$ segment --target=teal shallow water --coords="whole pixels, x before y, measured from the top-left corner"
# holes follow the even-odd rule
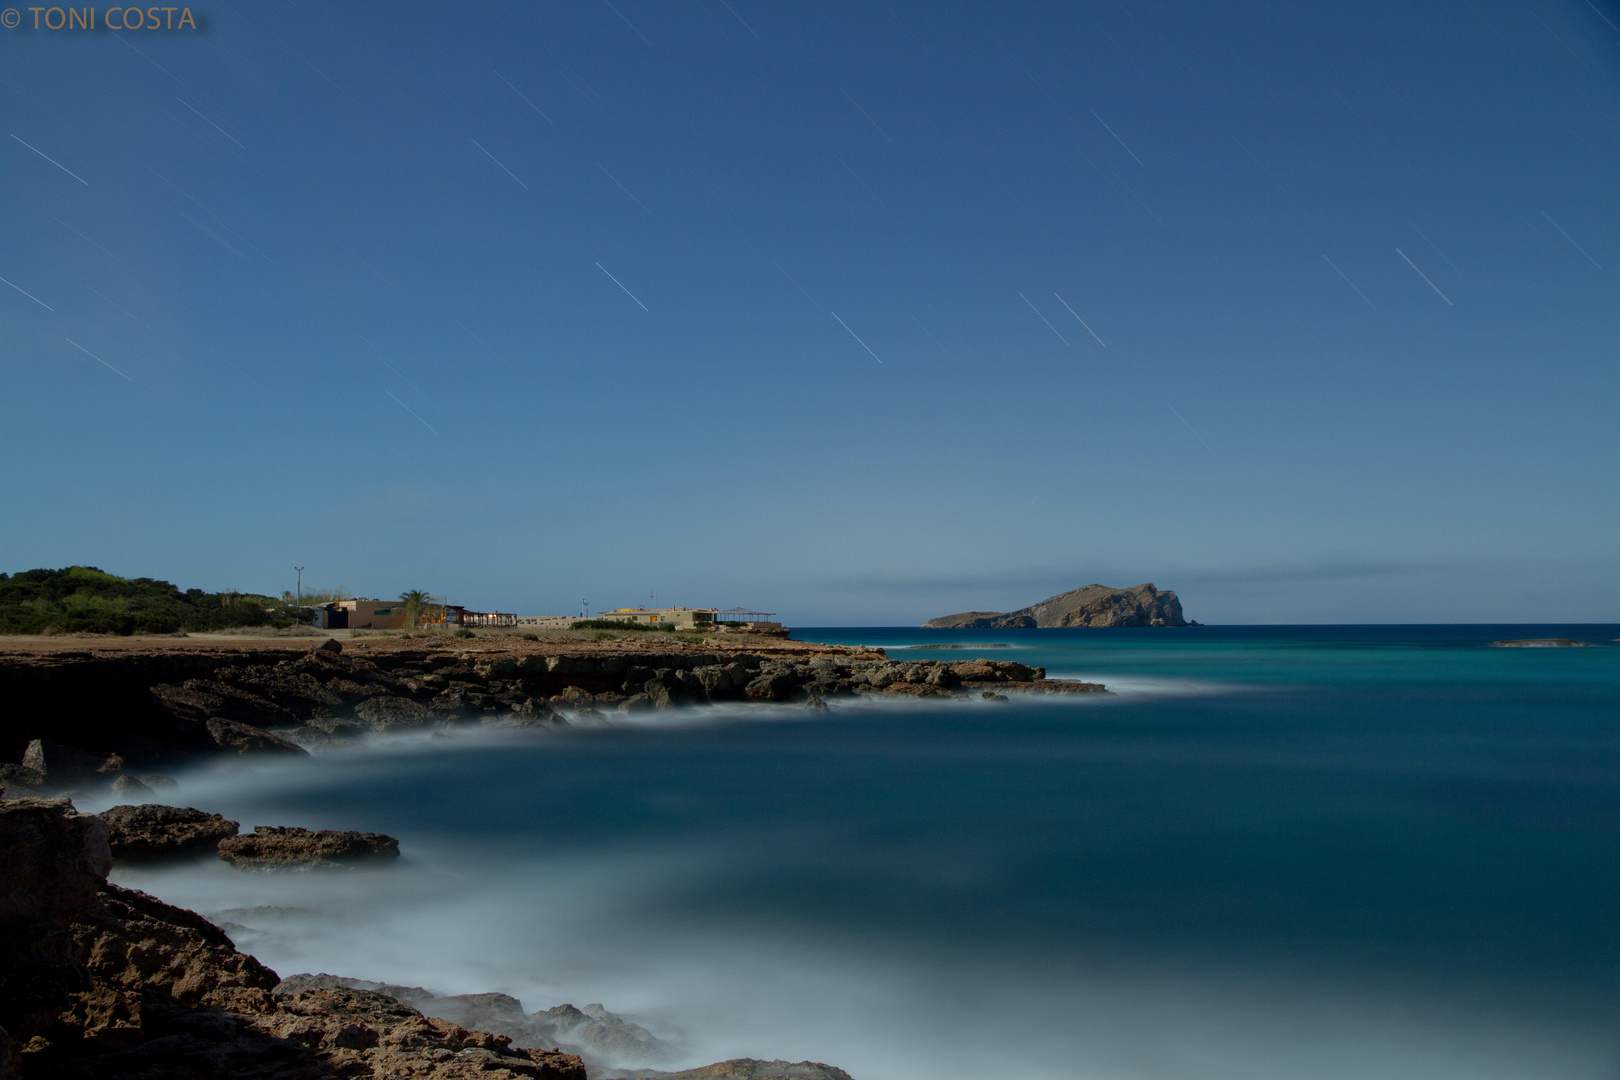
[[[925,632],[909,629],[806,629],[801,638],[883,645],[896,657],[963,658],[972,650],[899,650],[923,642],[1007,643],[989,654],[1105,682],[1121,692],[1082,699],[844,705],[823,716],[781,706],[694,711],[607,731],[391,743],[282,770],[183,776],[189,799],[251,823],[380,829],[399,836],[410,860],[392,875],[268,880],[213,866],[140,878],[141,887],[206,911],[278,903],[302,910],[237,917],[240,941],[282,972],[316,968],[461,992],[504,988],[536,1007],[595,999],[642,1017],[696,1061],[749,1054],[835,1061],[859,1077],[1615,1077],[1620,1058],[1620,648],[1499,650],[1496,638],[1571,637],[1610,643],[1620,627],[1208,628],[1172,631]]]

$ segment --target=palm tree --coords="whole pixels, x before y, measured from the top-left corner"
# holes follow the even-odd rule
[[[420,625],[424,615],[432,603],[431,595],[424,590],[414,589],[400,594],[400,599],[404,608],[406,627],[414,628]]]

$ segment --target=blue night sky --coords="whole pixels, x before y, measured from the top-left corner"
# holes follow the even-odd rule
[[[0,570],[87,563],[203,588],[290,589],[294,579],[384,598],[418,586],[471,606],[540,614],[658,601],[763,608],[794,622],[902,624],[961,609],[1010,609],[1089,581],[1177,588],[1191,617],[1208,622],[1611,621],[1620,603],[1620,364],[1620,6],[1608,1],[1399,3],[769,4],[753,0],[489,5],[204,3],[196,31],[39,31],[0,30],[0,386],[7,426],[0,482]]]

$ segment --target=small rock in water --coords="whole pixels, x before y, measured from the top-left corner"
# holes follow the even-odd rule
[[[805,708],[810,711],[828,711],[829,707],[825,701],[817,694],[812,693],[807,700],[805,704]]]
[[[255,871],[306,871],[316,869],[351,868],[357,865],[391,862],[399,858],[398,840],[383,834],[328,830],[313,831],[301,828],[257,826],[253,834],[229,837],[219,843],[218,857],[241,869]]]
[[[115,806],[98,814],[109,826],[109,846],[114,859],[127,862],[152,861],[198,855],[214,849],[222,839],[237,835],[239,823],[197,809],[151,804]]]
[[[113,781],[111,792],[115,797],[124,798],[136,798],[155,794],[152,788],[133,776],[126,774],[121,774]]]
[[[1498,647],[1521,648],[1579,648],[1590,647],[1590,643],[1580,640],[1564,638],[1543,638],[1539,639],[1516,639],[1500,640],[1493,642],[1493,646]]]
[[[999,701],[1005,702],[1009,700],[1007,696],[987,690],[981,693],[982,700]]]
[[[167,788],[179,788],[178,782],[171,777],[160,774],[143,774],[137,778],[150,789]]]

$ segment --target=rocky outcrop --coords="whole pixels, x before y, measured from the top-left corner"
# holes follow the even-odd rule
[[[224,719],[209,719],[205,721],[206,730],[218,750],[239,755],[258,754],[275,754],[285,756],[307,756],[309,751],[285,738],[243,722]]]
[[[388,995],[421,1011],[424,1015],[511,1037],[514,1047],[553,1047],[580,1056],[593,1072],[621,1066],[645,1066],[669,1059],[674,1053],[646,1029],[593,1003],[580,1008],[568,1003],[544,1011],[526,1012],[518,999],[502,993],[489,993],[443,996],[423,988],[386,984],[323,974],[291,975],[275,988],[276,995],[296,995],[312,989],[340,987],[368,990]]]
[[[347,869],[359,866],[391,863],[399,857],[398,840],[383,834],[328,830],[312,831],[304,828],[257,826],[252,834],[230,836],[217,841],[218,857],[241,869],[253,871],[304,871],[326,869]]]
[[[74,995],[91,988],[66,920],[92,905],[110,867],[106,825],[97,818],[75,812],[69,800],[24,798],[0,802],[0,1029],[8,1033],[0,1075],[16,1076],[22,1049],[35,1033],[49,1026]]]
[[[630,1080],[852,1080],[848,1073],[830,1065],[806,1061],[794,1063],[780,1060],[736,1059],[678,1072],[663,1071],[648,1065],[674,1056],[674,1051],[638,1024],[616,1015],[595,1003],[579,1007],[566,1003],[547,1010],[526,1013],[519,999],[500,993],[441,996],[423,988],[386,984],[325,974],[288,976],[274,991],[277,996],[298,998],[312,991],[343,988],[385,995],[419,1010],[423,1015],[510,1037],[513,1047],[554,1047],[581,1057],[592,1076]]]
[[[97,815],[109,826],[109,844],[113,860],[123,862],[151,862],[213,854],[222,839],[237,836],[240,823],[196,809],[152,804],[115,806]]]
[[[322,987],[283,997],[272,994],[280,979],[201,916],[104,881],[110,864],[106,825],[97,818],[75,813],[67,800],[18,799],[0,803],[0,1035],[0,1076],[45,1080],[131,1077],[170,1080],[279,1077],[298,1080],[407,1076],[424,1080],[587,1080],[581,1059],[555,1051],[513,1048],[510,1038],[430,1017],[390,997],[362,990]]]
[[[1101,690],[1099,685],[1045,680],[1045,672],[1004,661],[894,661],[880,650],[757,639],[747,641],[748,651],[717,651],[714,647],[651,652],[620,646],[596,649],[578,642],[566,652],[529,652],[521,642],[498,654],[395,647],[358,656],[332,642],[303,652],[217,651],[204,656],[139,653],[123,659],[72,653],[0,662],[0,701],[9,689],[23,716],[50,715],[56,740],[16,740],[17,726],[0,725],[0,746],[11,746],[12,763],[0,764],[0,787],[7,798],[113,791],[119,801],[132,803],[155,797],[154,786],[174,784],[155,770],[201,757],[224,755],[301,757],[311,749],[336,749],[374,735],[474,725],[539,733],[573,724],[611,723],[610,714],[723,702],[802,703],[854,696],[976,697],[975,683],[996,683],[1003,692],[1062,693]]]
[[[99,817],[77,813],[67,799],[17,799],[0,802],[0,921],[28,920],[81,910],[94,898],[111,865],[107,826]]]
[[[1123,627],[1186,627],[1179,599],[1173,591],[1160,591],[1150,582],[1126,590],[1094,584],[1066,592],[1013,612],[968,612],[928,620],[922,627],[933,629],[988,629],[1085,627],[1100,628]]]

